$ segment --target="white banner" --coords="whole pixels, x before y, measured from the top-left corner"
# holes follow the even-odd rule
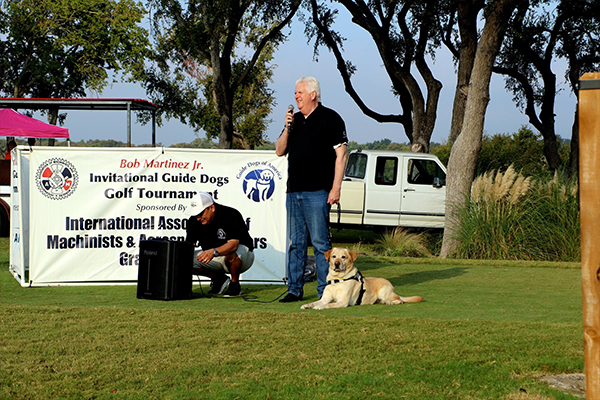
[[[22,215],[27,216],[23,208],[28,208],[28,218],[21,219],[21,248],[28,253],[28,285],[137,283],[139,244],[140,240],[155,238],[185,240],[187,217],[184,212],[194,194],[199,191],[211,192],[216,202],[237,208],[245,219],[255,243],[255,261],[253,267],[241,276],[244,281],[282,282],[285,275],[286,246],[285,187],[287,176],[287,160],[270,151],[203,150],[155,148],[74,148],[34,147],[29,156],[29,179],[18,179]],[[14,263],[27,260],[22,254],[19,261],[15,256]]]

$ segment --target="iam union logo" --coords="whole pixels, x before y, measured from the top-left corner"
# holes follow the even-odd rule
[[[275,190],[276,182],[277,178],[281,180],[281,174],[273,165],[267,162],[251,162],[240,169],[240,171],[237,175],[238,180],[243,177],[242,189],[247,198],[256,202],[263,202],[269,200],[272,196]]]
[[[47,197],[54,200],[61,200],[70,196],[76,189],[78,181],[78,175],[76,170],[70,162],[61,158],[51,158],[42,163],[37,170],[35,179],[37,187],[42,194]]]

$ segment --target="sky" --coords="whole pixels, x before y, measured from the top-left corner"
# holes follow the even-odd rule
[[[313,60],[313,43],[307,44],[303,24],[296,19],[291,28],[289,40],[281,45],[275,53],[273,63],[275,67],[271,89],[275,91],[276,104],[270,117],[273,121],[267,130],[266,139],[275,142],[282,129],[285,112],[290,104],[296,108],[294,97],[295,80],[304,76],[314,76],[320,81],[323,105],[336,110],[345,121],[349,140],[364,143],[387,139],[400,143],[409,142],[400,124],[380,123],[364,115],[345,91],[341,77],[337,69],[334,56],[326,49],[321,49],[318,61]],[[353,78],[355,89],[370,108],[382,114],[401,112],[398,101],[391,93],[391,85],[373,41],[365,31],[351,23],[347,14],[341,11],[337,26],[347,40],[344,45],[344,56],[358,68]],[[114,111],[70,111],[64,125],[70,130],[71,140],[108,139],[127,141],[126,124],[126,113]],[[524,125],[528,126],[528,119],[513,103],[511,94],[505,91],[503,77],[494,74],[491,81],[490,96],[485,122],[484,134],[515,133]],[[441,143],[446,141],[450,127],[452,105],[456,78],[454,65],[449,52],[446,48],[441,48],[436,55],[436,62],[431,65],[434,75],[443,85],[438,108],[438,117],[431,141]],[[560,89],[556,103],[556,133],[564,138],[570,138],[576,101],[564,79],[564,68],[557,64],[555,70]],[[194,140],[197,136],[194,130],[172,119],[156,129],[157,141],[165,146]],[[88,97],[148,99],[141,85],[118,83],[110,86],[99,95],[90,93]],[[132,143],[136,145],[151,143],[151,127],[133,123],[132,128]]]

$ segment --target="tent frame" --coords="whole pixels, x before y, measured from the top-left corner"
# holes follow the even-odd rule
[[[156,111],[158,107],[149,101],[140,99],[121,99],[117,98],[107,99],[84,99],[48,98],[0,98],[0,108],[24,109],[37,110],[47,109],[70,110],[120,110],[127,111],[127,147],[131,147],[131,111],[150,111],[152,115],[152,147],[156,147]]]

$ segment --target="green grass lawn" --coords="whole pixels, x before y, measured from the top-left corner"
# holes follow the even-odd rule
[[[7,242],[0,240],[0,335],[0,399],[349,399],[576,399],[538,381],[542,376],[583,371],[583,354],[580,264],[561,263],[493,262],[360,256],[357,262],[364,275],[389,278],[401,296],[422,295],[426,301],[417,304],[360,306],[337,310],[300,310],[300,303],[283,304],[273,301],[286,290],[283,285],[241,285],[252,300],[202,297],[196,284],[192,300],[168,302],[136,299],[136,286],[110,286],[21,288],[9,272]],[[305,302],[316,300],[315,282],[307,284]]]

